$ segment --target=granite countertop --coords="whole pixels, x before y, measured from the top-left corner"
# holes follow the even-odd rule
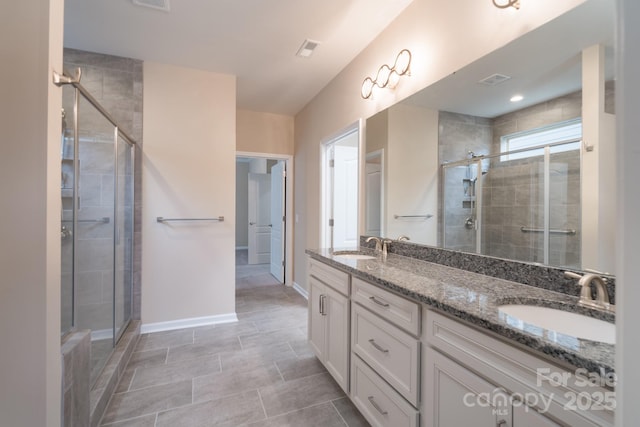
[[[499,306],[507,304],[535,304],[575,312],[614,322],[614,315],[577,306],[577,297],[450,267],[393,254],[384,257],[364,247],[357,252],[377,257],[375,259],[359,260],[336,256],[328,249],[306,250],[311,257],[348,272],[355,276],[396,292],[416,301],[420,302],[479,327],[496,333],[508,340],[514,341],[566,364],[601,374],[610,374],[614,372],[614,357],[615,345],[587,340],[561,334],[519,321],[500,311]]]

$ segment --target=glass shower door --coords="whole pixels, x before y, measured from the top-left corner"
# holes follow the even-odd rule
[[[570,145],[566,144],[550,147],[549,188],[549,240],[548,263],[557,266],[581,268],[581,209],[580,152],[579,148],[568,149]]]
[[[114,292],[114,332],[116,342],[125,329],[131,317],[132,307],[133,260],[134,210],[134,148],[118,133],[117,140],[116,183],[115,204],[115,269]]]
[[[115,128],[92,104],[81,96],[78,103],[78,188],[76,200],[77,229],[75,235],[75,267],[76,329],[91,329],[91,376],[92,382],[102,370],[112,351],[114,340],[113,290],[114,276],[114,218]]]

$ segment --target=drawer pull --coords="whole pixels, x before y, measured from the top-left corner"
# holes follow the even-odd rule
[[[368,399],[372,406],[382,415],[387,415],[388,413],[389,412],[385,411],[375,402],[374,397],[375,396],[368,396]]]
[[[385,349],[378,344],[376,343],[374,339],[370,339],[368,340],[371,345],[381,352],[386,353],[390,352],[389,351],[388,349]]]
[[[503,420],[498,421],[496,425],[498,427],[505,427],[507,425],[507,421],[503,419]]]
[[[386,308],[390,307],[389,306],[389,303],[387,303],[378,299],[374,296],[372,296],[368,298],[375,303]]]

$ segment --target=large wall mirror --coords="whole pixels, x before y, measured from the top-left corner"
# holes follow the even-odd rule
[[[364,234],[382,236],[392,239],[407,236],[410,242],[548,265],[613,272],[615,183],[614,43],[614,1],[590,0],[393,106],[366,120],[365,213]]]

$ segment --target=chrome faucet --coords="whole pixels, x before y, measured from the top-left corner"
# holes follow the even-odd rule
[[[388,253],[388,247],[392,240],[388,239],[378,238],[380,237],[371,236],[366,239],[366,242],[374,241],[376,242],[375,251],[377,252],[381,252],[385,257]]]
[[[366,242],[375,241],[376,245],[375,247],[375,251],[378,252],[382,251],[382,241],[379,237],[371,236],[366,239]]]
[[[597,274],[593,273],[589,273],[582,275],[573,272],[567,271],[565,273],[565,277],[579,279],[578,285],[581,287],[581,291],[579,303],[580,305],[592,308],[609,311],[615,311],[615,305],[610,304],[610,300],[606,284],[606,280]],[[592,281],[596,287],[596,298],[592,299],[591,285]]]
[[[397,241],[409,241],[410,239],[409,237],[405,235],[402,235],[397,238]]]

